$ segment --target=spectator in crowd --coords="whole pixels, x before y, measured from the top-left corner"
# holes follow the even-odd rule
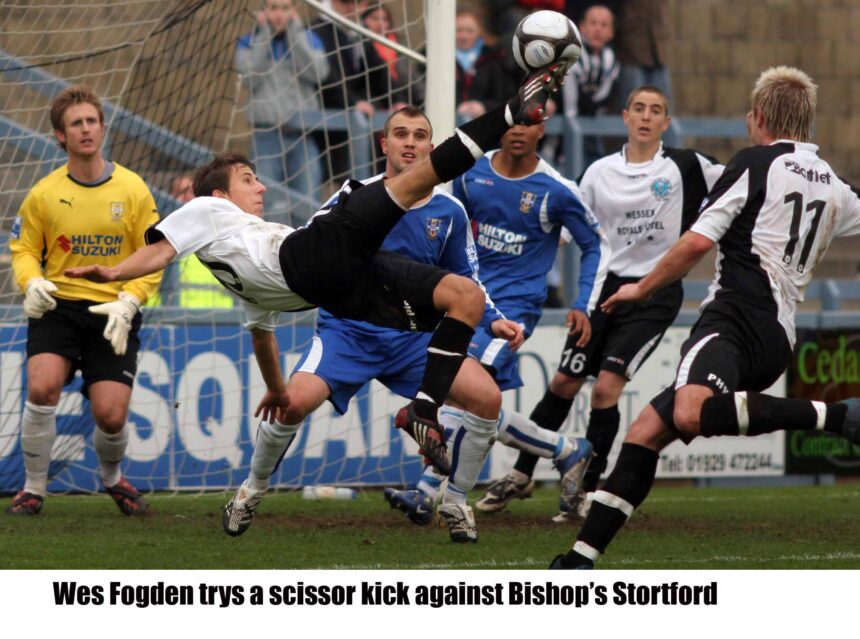
[[[457,11],[456,24],[456,93],[457,113],[470,119],[477,117],[503,102],[516,84],[516,79],[507,63],[506,49],[493,47],[487,42],[480,15],[474,9],[462,8]]]
[[[640,86],[654,86],[660,89],[672,103],[672,96],[669,63],[669,45],[668,12],[665,0],[625,0],[619,9],[617,34],[614,45],[621,68],[617,94],[619,103],[617,107],[619,112],[623,109],[625,100],[632,90]],[[676,132],[671,128],[664,134],[664,140],[668,146],[677,147],[681,145]]]
[[[329,65],[322,43],[316,35],[304,27],[292,0],[266,0],[264,9],[257,14],[257,24],[254,31],[241,37],[236,48],[236,64],[250,93],[249,120],[253,130],[253,157],[260,174],[282,183],[302,195],[319,200],[319,189],[322,179],[319,148],[315,138],[304,134],[302,111],[319,111],[322,106],[318,83],[329,74]]]
[[[408,104],[421,101],[410,96],[408,61],[394,49],[374,40],[368,39],[364,45],[364,53],[368,71],[367,78],[370,99],[375,109],[396,111]],[[398,43],[397,35],[392,31],[393,21],[390,9],[384,5],[377,5],[365,10],[361,16],[362,24],[375,33],[393,42]]]
[[[595,116],[605,112],[620,72],[620,67],[610,43],[614,35],[614,17],[610,9],[604,5],[596,4],[587,9],[579,26],[584,48],[581,56],[569,71],[567,80],[562,88],[563,111],[566,118],[573,118],[579,116]],[[605,154],[601,138],[588,136],[584,139],[586,167]]]
[[[368,73],[368,88],[371,101],[377,111],[389,111],[394,112],[410,104],[423,102],[423,97],[416,95],[411,84],[411,66],[409,60],[390,47],[376,40],[366,39],[364,46],[364,52]],[[361,14],[362,24],[370,30],[392,42],[398,42],[398,38],[392,30],[393,20],[391,12],[386,5],[373,5]],[[385,170],[386,160],[382,151],[381,142],[384,136],[383,131],[377,131],[374,137],[374,154],[377,159],[377,173]]]
[[[328,177],[339,182],[348,175],[358,180],[370,177],[372,169],[370,120],[375,112],[367,87],[367,70],[363,40],[358,32],[341,26],[323,13],[310,27],[322,42],[329,65],[329,71],[322,85],[322,100],[325,108],[347,113],[347,131],[324,131],[324,145],[328,151]],[[331,9],[339,15],[358,24],[361,15],[368,7],[368,0],[331,0]]]

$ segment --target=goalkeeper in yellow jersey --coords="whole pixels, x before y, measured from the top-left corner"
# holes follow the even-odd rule
[[[145,503],[137,490],[120,473],[128,439],[126,424],[139,347],[140,307],[157,289],[162,272],[121,283],[97,283],[63,276],[64,268],[100,263],[118,264],[144,245],[144,230],[159,219],[154,200],[144,181],[132,171],[104,159],[101,149],[105,134],[104,117],[99,98],[85,87],[70,87],[59,94],[52,104],[50,117],[56,139],[68,155],[68,163],[39,181],[27,195],[13,226],[10,244],[15,279],[25,296],[23,308],[28,318],[27,353],[27,397],[23,415],[21,441],[27,478],[22,490],[16,494],[6,512],[12,515],[35,515],[40,511],[47,487],[51,451],[56,435],[55,413],[62,389],[80,369],[83,379],[82,393],[89,398],[96,425],[93,440],[105,489],[126,516],[144,513]]]

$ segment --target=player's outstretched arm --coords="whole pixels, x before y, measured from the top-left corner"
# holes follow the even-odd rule
[[[640,301],[647,299],[655,292],[664,286],[683,277],[715,244],[712,240],[694,231],[687,231],[663,257],[651,272],[638,282],[620,287],[618,291],[604,302],[600,307],[607,313],[611,313],[619,303]]]
[[[102,265],[91,265],[66,269],[63,274],[68,277],[81,278],[100,283],[116,281],[125,281],[139,278],[164,269],[176,255],[176,251],[165,238],[138,250],[128,258],[114,267],[109,267]]]
[[[252,342],[257,362],[267,389],[255,412],[255,417],[260,417],[265,421],[273,423],[277,417],[283,417],[280,413],[289,406],[289,398],[287,394],[280,363],[278,343],[274,333],[257,328],[251,328]]]

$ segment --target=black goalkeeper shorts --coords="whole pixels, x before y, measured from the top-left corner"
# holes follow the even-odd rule
[[[71,382],[76,370],[81,370],[84,383],[81,392],[87,398],[91,384],[100,381],[114,381],[133,386],[140,343],[138,335],[142,317],[140,312],[136,313],[129,334],[126,354],[119,356],[115,354],[109,341],[102,337],[108,317],[88,312],[89,307],[100,303],[83,300],[66,300],[57,298],[57,308],[47,312],[39,319],[28,319],[27,354],[28,358],[41,353],[57,354],[73,361],[70,376],[65,383]]]

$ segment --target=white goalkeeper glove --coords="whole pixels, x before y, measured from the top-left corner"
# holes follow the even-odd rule
[[[141,303],[139,299],[129,293],[121,292],[118,297],[117,301],[100,304],[90,307],[89,311],[96,314],[106,315],[108,319],[103,334],[104,338],[109,341],[116,355],[120,356],[125,354],[127,348],[128,336],[132,326],[132,320],[141,307]]]
[[[38,319],[42,318],[45,312],[55,309],[57,305],[56,300],[50,295],[58,290],[56,286],[51,282],[41,277],[37,277],[29,280],[26,286],[25,299],[23,305],[23,309],[26,316],[33,319]]]

